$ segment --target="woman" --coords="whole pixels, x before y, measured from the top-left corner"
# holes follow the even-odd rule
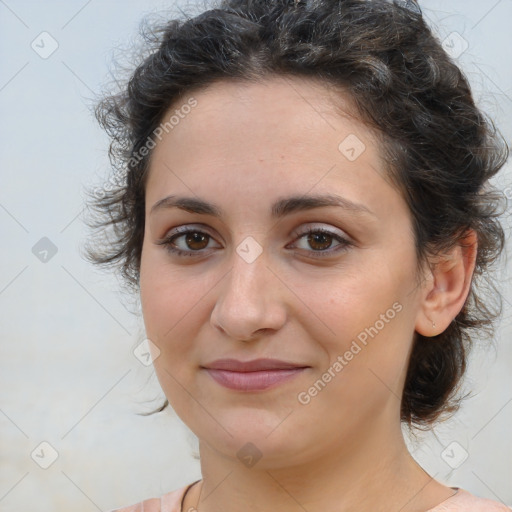
[[[126,281],[140,296],[144,321],[158,379],[169,403],[199,439],[202,480],[119,511],[354,511],[506,511],[506,506],[442,484],[426,473],[409,454],[401,432],[401,423],[426,428],[457,407],[457,387],[465,370],[466,352],[477,329],[490,326],[495,314],[478,293],[477,283],[502,251],[504,235],[498,217],[498,197],[487,182],[504,164],[507,154],[474,102],[467,81],[428,29],[416,5],[380,0],[224,0],[219,6],[188,20],[172,20],[161,32],[157,47],[137,69],[124,90],[103,100],[96,113],[113,139],[111,151],[120,185],[94,201],[101,220],[117,238],[90,249],[91,259],[100,264],[120,263]]]

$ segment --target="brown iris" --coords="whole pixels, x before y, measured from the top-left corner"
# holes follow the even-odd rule
[[[197,232],[192,232],[186,235],[186,243],[189,248],[198,250],[206,248],[208,244],[209,235]],[[203,242],[205,246],[198,247],[193,244],[200,243],[200,246]]]
[[[326,249],[331,245],[332,241],[332,236],[325,233],[320,232],[318,233],[310,233],[308,236],[308,241],[313,249],[318,250]],[[320,242],[321,247],[317,247],[317,249],[315,249],[315,244]],[[322,240],[324,241],[322,244]]]

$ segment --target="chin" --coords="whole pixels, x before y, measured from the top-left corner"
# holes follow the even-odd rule
[[[273,435],[268,436],[268,432],[259,431],[256,429],[247,429],[246,435],[238,433],[228,440],[224,439],[209,439],[208,442],[217,452],[221,453],[227,458],[238,461],[249,470],[256,466],[261,470],[269,470],[289,466],[293,459],[302,451],[297,440],[291,440],[289,435],[287,439],[276,434],[275,439]]]
[[[211,411],[214,416],[224,428],[217,424],[215,429],[206,431],[207,423],[201,421],[201,427],[193,431],[199,439],[203,440],[218,452],[230,458],[236,458],[244,464],[244,457],[258,459],[258,468],[269,467],[274,467],[302,452],[304,447],[302,441],[303,430],[300,437],[293,421],[293,414],[286,418],[288,412],[280,415],[256,409],[250,411],[243,409],[227,415],[217,415]]]

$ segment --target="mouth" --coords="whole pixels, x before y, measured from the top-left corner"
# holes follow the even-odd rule
[[[309,367],[305,365],[273,359],[258,359],[245,362],[232,359],[222,359],[201,367],[219,384],[227,388],[239,391],[258,391],[272,388],[289,380],[301,373]]]

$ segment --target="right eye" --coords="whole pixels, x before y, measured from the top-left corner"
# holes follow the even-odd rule
[[[157,242],[157,244],[165,246],[169,252],[178,256],[193,257],[203,254],[204,249],[208,248],[209,242],[213,240],[213,237],[207,233],[197,228],[185,227],[178,227],[170,234],[163,239]]]

